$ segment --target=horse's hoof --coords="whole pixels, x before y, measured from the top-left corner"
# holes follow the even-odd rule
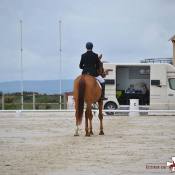
[[[86,133],[85,137],[86,135],[86,137],[90,137],[90,133]]]
[[[94,135],[93,131],[90,131],[90,135]]]
[[[99,135],[104,135],[104,132],[102,131],[100,131]]]
[[[74,134],[74,136],[79,136],[79,134]]]

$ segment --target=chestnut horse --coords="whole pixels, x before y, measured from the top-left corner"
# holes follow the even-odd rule
[[[87,75],[81,75],[77,77],[74,81],[74,95],[75,107],[76,113],[75,111],[76,123],[76,130],[74,136],[79,136],[78,130],[79,130],[78,126],[82,123],[82,119],[84,110],[84,102],[86,103],[85,120],[85,136],[88,136],[93,135],[92,124],[92,117],[93,119],[92,110],[92,104],[98,102],[99,114],[100,126],[100,130],[99,135],[104,135],[103,128],[103,115],[102,111],[103,107],[103,100],[100,99],[102,91],[100,86],[95,77],[91,76],[86,74]],[[103,67],[102,66],[104,65],[101,64],[99,71],[100,74],[104,73]]]

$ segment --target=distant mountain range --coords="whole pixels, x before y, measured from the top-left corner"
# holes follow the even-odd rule
[[[59,86],[60,88],[59,80],[25,80],[27,81],[23,81],[24,91],[31,92],[36,92],[41,93],[52,94],[59,93],[60,91]],[[21,82],[19,81],[11,81],[9,82],[0,82],[0,92],[6,93],[21,92]],[[62,93],[67,92],[73,91],[73,80],[62,80]]]

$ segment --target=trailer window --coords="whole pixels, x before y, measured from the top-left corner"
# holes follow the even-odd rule
[[[169,78],[169,85],[171,89],[175,90],[175,78],[171,78],[170,80]]]

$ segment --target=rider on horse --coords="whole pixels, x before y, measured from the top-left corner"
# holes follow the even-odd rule
[[[96,79],[100,82],[102,89],[102,93],[101,98],[102,100],[106,100],[108,98],[105,98],[105,80],[101,77],[103,76],[99,75],[98,70],[100,66],[101,63],[102,65],[102,62],[100,60],[102,56],[101,54],[98,58],[98,54],[97,54],[92,51],[93,47],[93,44],[91,42],[87,42],[86,45],[87,52],[81,55],[81,59],[79,67],[81,68],[79,69],[83,69],[82,74],[86,74],[96,77]]]

